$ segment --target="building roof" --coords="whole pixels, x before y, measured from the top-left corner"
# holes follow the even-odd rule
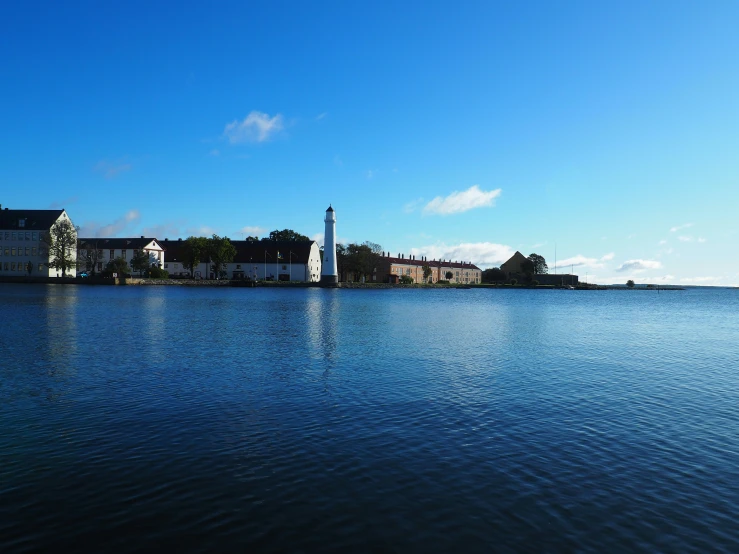
[[[512,268],[513,264],[517,266],[517,271],[520,270],[520,264],[525,262],[529,259],[522,254],[518,251],[516,251],[513,256],[501,265],[501,269],[505,269]]]
[[[283,264],[294,263],[306,264],[309,260],[312,247],[316,241],[247,241],[232,240],[231,242],[237,251],[232,263],[266,263],[274,263],[279,259]],[[182,262],[185,258],[184,254],[185,240],[180,239],[173,241],[166,240],[159,242],[166,249],[165,258],[166,262]]]
[[[331,205],[330,205],[328,209],[325,211],[329,212],[333,212],[334,211]]]
[[[381,259],[391,264],[397,264],[419,266],[423,266],[427,265],[431,268],[446,268],[465,269],[480,270],[480,268],[470,262],[464,262],[445,260],[430,260],[406,258],[385,256]]]
[[[64,211],[63,209],[39,210],[13,209],[4,208],[0,212],[0,229],[19,229],[32,231],[35,230],[40,230],[44,231],[50,229]],[[19,224],[20,219],[24,221],[24,225],[20,228]]]
[[[113,238],[93,237],[91,238],[78,238],[79,243],[87,243],[91,245],[96,245],[97,249],[142,249],[153,241],[162,248],[162,244],[156,238],[150,237],[126,238]]]

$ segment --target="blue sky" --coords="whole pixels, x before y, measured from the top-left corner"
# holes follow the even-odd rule
[[[85,235],[178,237],[217,233],[234,239],[287,227],[320,240],[325,209],[331,203],[336,210],[339,240],[378,243],[391,252],[469,261],[484,267],[497,266],[516,250],[544,255],[553,269],[556,248],[558,266],[598,282],[640,282],[726,285],[739,283],[736,215],[739,199],[739,2],[450,2],[126,2],[4,3],[0,9],[0,141],[0,205],[13,208],[64,207]]]

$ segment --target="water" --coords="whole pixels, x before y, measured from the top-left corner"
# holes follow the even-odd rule
[[[587,291],[235,289],[0,285],[0,552],[48,551],[135,552],[146,550],[286,552],[470,552],[739,551],[739,455],[739,290],[639,291]]]

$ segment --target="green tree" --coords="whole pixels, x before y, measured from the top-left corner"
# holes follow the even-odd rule
[[[126,275],[130,274],[130,269],[125,259],[121,257],[118,257],[113,260],[109,261],[106,266],[106,271],[110,273],[117,273],[118,277],[122,277]]]
[[[46,264],[49,268],[55,269],[62,272],[62,277],[66,277],[67,271],[76,267],[77,263],[76,257],[77,235],[79,228],[74,226],[69,219],[61,219],[54,223],[48,233],[41,234],[41,245],[40,249],[43,255],[48,257]]]
[[[225,265],[233,261],[236,254],[236,250],[228,237],[220,237],[215,234],[209,239],[207,239],[207,253],[211,264],[211,268],[216,278],[220,278],[225,271]]]
[[[184,243],[182,264],[185,269],[190,271],[190,277],[193,278],[195,268],[203,261],[207,261],[208,257],[207,248],[208,250],[208,239],[201,237],[189,236]]]
[[[428,282],[432,274],[432,270],[428,264],[423,265],[423,276],[425,281]]]
[[[407,275],[404,275],[400,277],[399,282],[401,284],[412,284],[413,282],[413,278]]]
[[[84,269],[93,276],[95,276],[97,271],[97,267],[100,261],[102,261],[103,252],[99,247],[97,240],[90,240],[92,241],[78,242],[77,248],[78,260],[78,267]]]
[[[339,281],[346,281],[346,275],[348,259],[348,254],[347,249],[342,243],[336,243],[336,249],[337,271],[338,273]],[[321,248],[321,260],[323,260],[323,248]]]
[[[634,288],[635,284],[633,280],[628,280],[626,284],[626,286],[630,288]]]
[[[490,268],[483,271],[481,278],[481,282],[486,283],[500,283],[505,282],[507,277],[505,272],[499,268]]]
[[[345,250],[345,259],[343,263],[346,270],[353,273],[355,280],[359,280],[363,277],[370,280],[380,262],[382,251],[381,245],[367,241],[361,244],[350,243]]]
[[[265,241],[310,241],[310,238],[306,236],[296,232],[290,229],[284,229],[282,230],[275,230],[270,233],[268,237],[261,240]]]
[[[521,262],[520,266],[522,274],[533,274],[535,271],[535,266],[534,262],[529,259],[524,260],[526,261]]]
[[[451,280],[454,276],[454,273],[451,271],[447,271],[445,274],[445,276],[447,280]]]
[[[147,251],[141,250],[136,250],[131,260],[131,267],[134,271],[138,271],[141,277],[143,274],[143,272],[147,270],[150,266],[150,257]]]
[[[544,257],[535,253],[531,253],[527,259],[532,262],[533,268],[532,273],[537,274],[548,274],[548,266]]]
[[[510,285],[514,286],[518,283],[517,279],[513,278],[509,280]]]

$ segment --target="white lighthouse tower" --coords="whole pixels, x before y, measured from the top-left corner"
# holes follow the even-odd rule
[[[325,219],[324,250],[322,264],[320,283],[324,286],[335,286],[338,282],[338,278],[336,252],[336,236],[335,232],[336,222],[335,212],[330,205],[326,212]]]

